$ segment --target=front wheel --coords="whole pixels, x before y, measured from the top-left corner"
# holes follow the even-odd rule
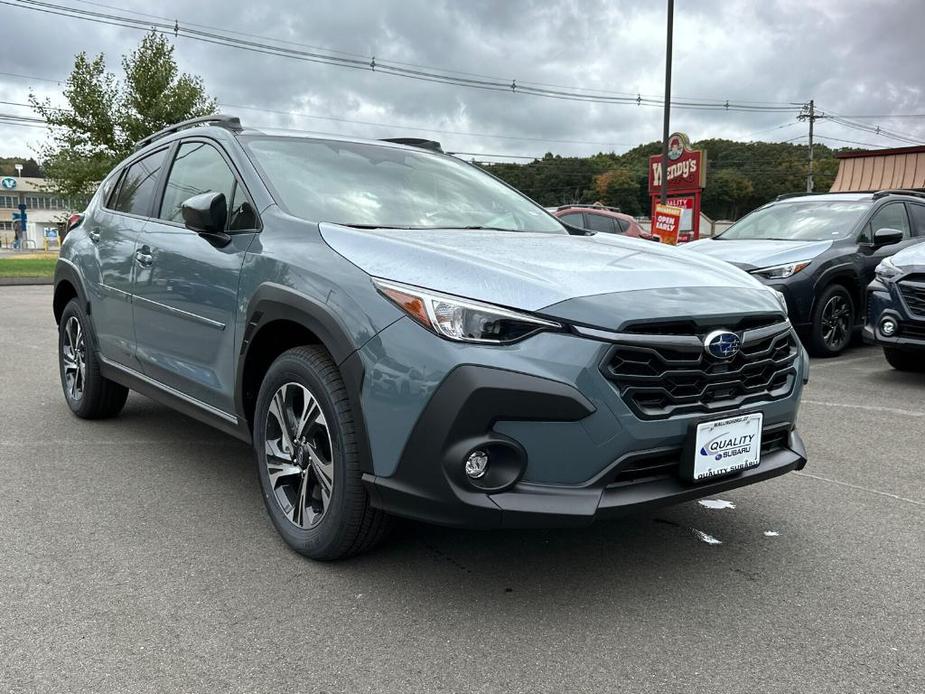
[[[888,347],[883,348],[885,359],[895,370],[918,372],[925,371],[925,355],[916,352],[906,351]]]
[[[848,345],[851,340],[855,317],[854,304],[848,291],[842,285],[831,285],[823,291],[816,303],[811,330],[809,348],[814,357],[834,357],[841,353]]]
[[[102,377],[89,322],[86,315],[77,299],[72,299],[65,307],[60,318],[58,347],[60,376],[66,402],[76,416],[86,419],[99,419],[113,417],[122,410],[128,395],[128,388]]]
[[[334,560],[365,551],[383,539],[391,519],[381,511],[372,507],[361,479],[362,474],[356,440],[354,417],[341,375],[330,357],[321,347],[293,348],[282,354],[270,367],[261,385],[254,417],[254,441],[260,484],[267,509],[274,526],[292,549],[313,559]]]

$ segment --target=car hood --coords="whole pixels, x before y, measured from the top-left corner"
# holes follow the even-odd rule
[[[831,247],[832,241],[801,241],[748,239],[738,240],[704,239],[683,245],[683,250],[699,253],[730,262],[744,269],[749,270],[805,260],[811,260]]]
[[[708,288],[731,296],[751,289],[775,305],[772,293],[754,278],[727,264],[647,241],[610,235],[576,236],[540,233],[469,230],[361,230],[322,222],[320,230],[325,242],[343,257],[373,276],[518,309],[533,311],[579,297],[650,290],[682,295],[684,287]],[[757,302],[767,308],[764,300]]]
[[[890,258],[895,266],[903,268],[920,266],[925,267],[925,242],[921,242],[900,251]]]

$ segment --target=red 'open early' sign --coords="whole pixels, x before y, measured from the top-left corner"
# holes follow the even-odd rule
[[[670,245],[677,245],[681,222],[682,208],[668,205],[657,204],[655,210],[655,214],[652,221],[652,226],[651,233],[659,238],[662,243],[666,243]]]

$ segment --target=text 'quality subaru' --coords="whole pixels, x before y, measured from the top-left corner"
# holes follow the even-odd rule
[[[384,535],[392,515],[457,526],[484,528],[585,524],[597,518],[689,500],[803,468],[806,453],[794,425],[808,366],[779,293],[726,263],[618,235],[573,236],[549,213],[479,169],[440,152],[390,142],[275,135],[243,128],[235,117],[216,116],[182,123],[149,137],[103,181],[78,226],[67,236],[56,271],[54,303],[63,391],[73,413],[86,418],[114,416],[134,389],[253,444],[263,496],[272,521],[289,546],[311,558],[332,559],[368,549]]]

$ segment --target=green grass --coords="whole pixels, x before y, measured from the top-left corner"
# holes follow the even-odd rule
[[[51,278],[54,274],[54,270],[58,255],[31,254],[24,256],[4,257],[0,259],[0,278],[18,278],[27,277],[32,278],[36,277]]]

